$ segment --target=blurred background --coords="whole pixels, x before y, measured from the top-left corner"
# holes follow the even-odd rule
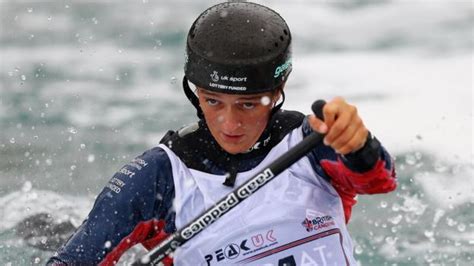
[[[26,1],[0,0],[0,265],[21,265],[42,264],[86,216],[96,196],[114,173],[136,156],[156,145],[165,132],[196,120],[195,112],[181,91],[184,56],[184,41],[189,27],[198,14],[216,1],[152,1]],[[284,17],[292,30],[294,55],[293,70],[286,88],[287,95],[286,108],[309,113],[312,101],[319,98],[330,99],[338,95],[357,105],[367,127],[377,136],[396,159],[399,183],[398,191],[387,195],[359,196],[349,228],[354,239],[356,259],[363,265],[472,265],[474,253],[473,102],[473,3],[469,1],[373,1],[369,0],[303,1],[270,1],[256,1],[274,9]],[[131,262],[140,250],[134,249],[122,259],[121,263]]]

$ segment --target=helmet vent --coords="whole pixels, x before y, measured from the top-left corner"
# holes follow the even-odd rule
[[[285,35],[288,35],[288,32],[285,28],[283,31]]]

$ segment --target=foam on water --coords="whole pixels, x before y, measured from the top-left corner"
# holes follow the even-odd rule
[[[436,155],[443,160],[468,163],[472,160],[472,100],[471,59],[463,55],[438,58],[429,58],[411,53],[378,54],[374,53],[344,53],[339,55],[315,54],[294,61],[295,86],[291,87],[292,79],[287,86],[305,97],[295,97],[290,94],[287,101],[290,108],[300,109],[304,106],[310,106],[311,99],[322,98],[330,99],[341,94],[349,101],[357,105],[367,127],[383,140],[384,144],[392,151],[399,153],[422,149]]]
[[[18,223],[28,217],[36,214],[43,213],[51,215],[58,221],[71,221],[75,226],[79,226],[80,224],[92,207],[93,199],[81,197],[74,197],[60,194],[53,192],[34,189],[25,189],[25,185],[23,190],[13,192],[0,198],[0,214],[2,218],[2,223],[0,223],[0,230],[4,230],[13,228]]]

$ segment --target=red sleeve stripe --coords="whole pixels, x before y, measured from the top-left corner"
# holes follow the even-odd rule
[[[160,220],[152,219],[152,220],[140,222],[130,234],[121,240],[119,244],[110,252],[107,255],[99,264],[101,266],[111,266],[116,264],[124,253],[133,246],[139,243],[141,243],[145,248],[149,250],[156,246],[168,236],[168,234],[164,232],[165,220]],[[173,264],[172,259],[167,257],[162,261],[165,266],[169,266]]]
[[[356,202],[355,197],[358,194],[371,194],[386,193],[395,190],[397,185],[395,170],[392,163],[392,169],[385,169],[386,162],[380,159],[379,159],[374,167],[370,170],[364,173],[360,173],[354,172],[347,168],[339,158],[337,161],[323,160],[321,161],[321,165],[325,172],[330,176],[332,184],[341,198],[345,215],[346,223],[349,221],[352,209]]]

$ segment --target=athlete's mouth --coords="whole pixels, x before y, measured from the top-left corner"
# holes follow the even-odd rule
[[[228,142],[237,142],[245,135],[243,134],[227,134],[222,132],[221,134],[224,140]]]

